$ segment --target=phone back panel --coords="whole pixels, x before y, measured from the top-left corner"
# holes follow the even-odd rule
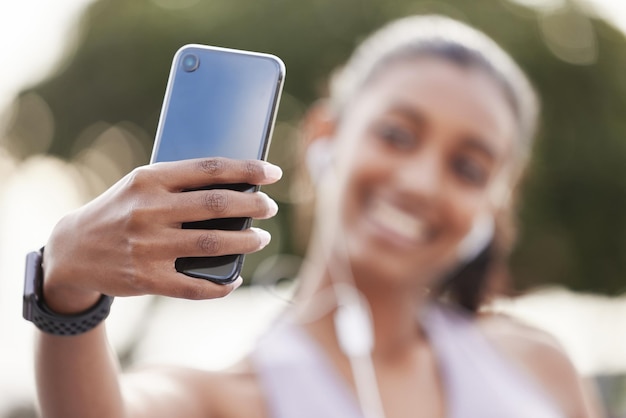
[[[218,156],[236,159],[264,159],[269,143],[276,104],[279,98],[285,68],[279,60],[272,56],[194,45],[181,48],[175,56],[157,133],[152,162],[171,161],[203,157]],[[183,59],[194,54],[198,60],[198,67],[193,71],[185,71]]]
[[[174,57],[158,128],[151,163],[217,156],[235,159],[266,159],[285,72],[283,63],[276,56],[198,45],[188,45],[181,48]],[[203,278],[222,283],[231,282],[238,277],[243,261],[243,255],[228,255],[216,257],[179,258],[176,262],[176,269],[190,276]],[[184,223],[182,228],[239,230],[249,227],[251,220],[246,218],[231,218]],[[240,191],[254,191],[256,187],[240,184],[234,185],[208,186],[204,189],[225,187]]]

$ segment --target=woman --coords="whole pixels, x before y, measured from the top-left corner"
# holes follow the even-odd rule
[[[149,369],[122,375],[108,349],[104,325],[77,336],[62,337],[41,333],[37,352],[37,376],[40,401],[45,417],[391,417],[588,417],[597,415],[571,363],[548,335],[501,317],[476,313],[484,299],[489,261],[505,256],[510,243],[505,233],[505,221],[512,205],[510,195],[526,162],[538,110],[529,82],[509,57],[484,35],[455,21],[439,17],[412,17],[389,24],[364,42],[332,80],[330,98],[312,108],[302,125],[308,148],[307,159],[318,190],[318,215],[312,243],[300,275],[301,286],[294,309],[260,341],[257,348],[235,372],[219,373],[180,369]],[[255,229],[235,233],[180,230],[180,222],[217,217],[271,218],[278,208],[264,193],[242,193],[220,190],[179,193],[185,189],[216,183],[271,184],[281,177],[280,169],[267,163],[209,159],[157,164],[135,170],[102,195],[58,223],[46,247],[44,263],[44,301],[52,311],[70,315],[90,309],[104,294],[115,296],[152,294],[202,300],[226,295],[240,284],[221,286],[175,273],[174,260],[179,257],[255,252],[269,243],[269,233]],[[210,205],[217,197],[227,205]]]

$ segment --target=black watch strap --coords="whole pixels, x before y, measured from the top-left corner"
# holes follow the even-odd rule
[[[43,297],[43,273],[42,268],[43,250],[28,253],[26,260],[26,264],[23,305],[23,317],[32,322],[42,331],[50,334],[68,336],[81,334],[94,328],[107,317],[114,298],[103,294],[96,304],[87,310],[77,314],[68,315],[58,314],[51,310],[45,305]]]

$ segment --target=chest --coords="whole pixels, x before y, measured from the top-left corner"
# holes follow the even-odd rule
[[[470,418],[526,418],[553,418],[561,416],[539,391],[497,355],[475,331],[467,326],[461,326],[451,321],[438,323],[447,319],[434,317],[429,330],[430,350],[413,361],[394,361],[383,363],[374,358],[376,364],[376,381],[365,373],[356,371],[362,384],[355,385],[349,363],[333,361],[333,353],[322,349],[303,333],[292,328],[282,329],[260,343],[255,356],[258,383],[263,393],[268,418],[363,418],[356,393],[361,392],[366,400],[380,393],[386,418],[419,418],[423,417]]]
[[[386,418],[436,418],[445,416],[445,392],[434,359],[429,356],[407,363],[404,367],[400,365],[377,366],[377,376],[378,388]]]
[[[305,387],[298,379],[291,382],[293,386],[286,388],[280,395],[273,394],[267,395],[259,377],[257,377],[235,391],[228,391],[223,395],[218,396],[214,402],[215,418],[277,418],[290,417],[305,418],[322,416],[326,418],[362,418],[355,392],[350,388],[347,394],[350,398],[348,403],[337,402],[333,395],[324,394],[323,388]],[[385,418],[444,418],[443,399],[440,388],[429,379],[427,373],[409,375],[398,370],[389,370],[383,369],[378,374],[381,396],[384,400]],[[286,398],[295,388],[302,393],[291,397],[293,404],[285,407]],[[276,397],[283,399],[276,405]],[[298,415],[286,415],[294,413]]]

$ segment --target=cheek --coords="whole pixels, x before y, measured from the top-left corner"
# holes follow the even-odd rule
[[[446,220],[448,224],[449,239],[456,243],[455,247],[468,235],[482,214],[489,211],[488,209],[486,192],[482,191],[470,191],[464,190],[451,193],[445,206],[447,210]]]
[[[349,153],[345,154],[341,163],[343,172],[340,172],[336,181],[342,188],[343,194],[346,198],[347,204],[354,204],[358,201],[366,199],[368,194],[379,188],[389,187],[392,182],[394,174],[394,164],[384,155],[376,152],[375,147],[372,147],[367,138],[363,138],[360,146],[356,146],[351,149]]]
[[[384,177],[383,170],[376,160],[372,160],[371,152],[366,147],[352,146],[347,145],[358,145],[357,140],[351,144],[337,143],[333,153],[333,160],[328,170],[321,178],[317,193],[317,216],[325,220],[325,224],[330,225],[329,236],[333,236],[351,226],[357,219],[371,189]],[[342,141],[342,138],[335,138],[335,141]]]

